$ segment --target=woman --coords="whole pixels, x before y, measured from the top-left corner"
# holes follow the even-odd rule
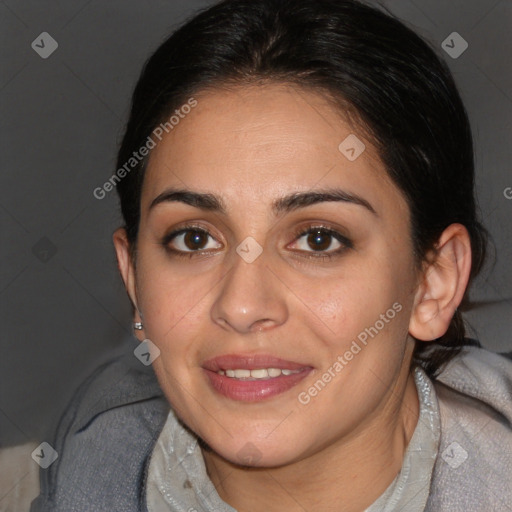
[[[509,478],[512,461],[511,362],[465,338],[460,307],[484,260],[486,237],[475,208],[472,140],[467,116],[449,71],[425,42],[394,18],[353,0],[225,0],[201,12],[174,33],[148,60],[134,92],[131,114],[110,184],[118,188],[125,225],[113,235],[120,271],[134,309],[134,333],[141,343],[135,354],[100,369],[81,389],[62,421],[54,443],[60,459],[42,476],[42,493],[32,510],[265,511],[389,511],[506,510],[512,503]]]

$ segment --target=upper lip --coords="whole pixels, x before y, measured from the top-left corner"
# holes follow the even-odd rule
[[[294,370],[298,370],[304,368],[310,368],[312,366],[275,357],[268,354],[251,354],[247,355],[231,354],[226,354],[209,359],[202,364],[202,367],[208,370],[216,372],[220,370],[233,369],[246,369],[250,370],[266,368],[276,368]]]

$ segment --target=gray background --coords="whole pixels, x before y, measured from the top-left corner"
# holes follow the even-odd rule
[[[161,41],[195,9],[209,5],[209,1],[148,0],[144,1],[60,0],[0,0],[1,33],[0,58],[1,145],[0,202],[0,317],[1,325],[0,388],[0,446],[48,439],[61,412],[77,385],[100,363],[118,351],[135,349],[136,344],[131,332],[129,303],[117,269],[110,235],[121,222],[115,191],[102,200],[94,199],[92,189],[102,185],[115,169],[115,154],[127,116],[130,95],[143,62]],[[476,283],[472,297],[481,307],[467,315],[472,334],[491,350],[507,351],[511,349],[512,243],[511,223],[512,199],[505,199],[504,190],[512,186],[511,160],[512,74],[510,65],[512,6],[511,0],[389,0],[384,5],[435,44],[452,69],[471,117],[476,147],[478,191],[483,220],[495,240],[497,260]],[[451,59],[441,48],[441,42],[454,31],[460,33],[470,46],[458,59]],[[58,48],[48,59],[42,59],[30,46],[40,33],[47,32],[58,42]]]

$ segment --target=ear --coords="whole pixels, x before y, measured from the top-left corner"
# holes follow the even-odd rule
[[[130,247],[125,228],[118,228],[113,235],[113,241],[117,257],[118,267],[125,285],[126,290],[133,305],[135,310],[135,314],[134,321],[141,322],[141,318],[137,303],[135,280],[135,271],[130,252]]]
[[[470,238],[467,230],[463,225],[456,223],[449,226],[444,230],[436,245],[435,249],[429,256],[429,260],[423,272],[421,281],[416,293],[408,331],[414,338],[424,341],[429,341],[437,339],[446,333],[455,312],[462,300],[468,283],[471,269],[471,249]]]

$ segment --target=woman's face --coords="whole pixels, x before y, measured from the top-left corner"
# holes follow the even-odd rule
[[[380,422],[389,422],[389,412],[398,389],[407,377],[413,343],[407,331],[418,279],[411,242],[409,209],[403,196],[387,176],[374,148],[358,129],[347,124],[320,95],[290,86],[276,84],[206,92],[194,96],[198,105],[182,118],[152,151],[143,186],[135,281],[131,294],[143,318],[143,335],[162,351],[153,364],[162,389],[180,418],[221,456],[233,462],[270,466],[295,462],[339,441],[371,431],[378,439]],[[177,190],[189,192],[189,196],[171,195]]]

